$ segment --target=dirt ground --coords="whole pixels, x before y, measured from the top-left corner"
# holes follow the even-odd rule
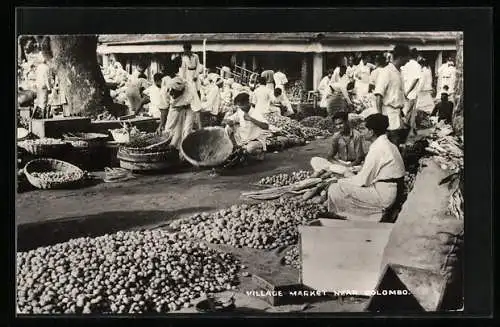
[[[304,146],[292,148],[279,153],[268,153],[265,161],[256,163],[246,167],[227,170],[216,176],[212,176],[209,170],[200,170],[193,168],[188,168],[183,171],[159,175],[138,175],[132,180],[119,183],[106,183],[102,182],[77,190],[29,190],[16,195],[16,216],[18,251],[24,251],[46,245],[53,244],[84,236],[97,236],[122,230],[159,228],[166,226],[171,220],[187,216],[197,212],[214,210],[245,202],[240,199],[240,193],[260,187],[253,185],[262,177],[284,172],[290,172],[302,169],[309,169],[309,159],[314,156],[325,156],[328,151],[329,140],[316,140]],[[296,283],[299,273],[293,268],[281,266],[279,259],[280,253],[266,253],[249,249],[229,249],[225,250],[235,253],[248,267],[247,271],[252,274],[265,274]],[[367,300],[353,299],[349,301],[330,300],[320,301],[310,307],[307,311],[335,312],[344,311],[362,311],[361,305]],[[251,278],[243,277],[241,290],[248,290],[252,288]]]

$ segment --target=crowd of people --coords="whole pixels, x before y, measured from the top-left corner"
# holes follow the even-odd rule
[[[427,61],[417,50],[404,45],[396,45],[390,55],[380,54],[376,56],[374,65],[367,62],[365,57],[360,57],[357,65],[353,65],[353,57],[348,58],[347,65],[341,65],[334,70],[330,70],[320,83],[319,90],[322,96],[321,105],[332,118],[337,130],[332,139],[332,147],[327,159],[316,157],[311,159],[311,165],[315,170],[326,169],[334,163],[349,167],[344,178],[331,185],[328,190],[328,215],[339,218],[380,221],[383,214],[394,205],[403,188],[405,169],[399,146],[405,143],[409,134],[416,134],[416,112],[424,112],[431,116],[438,115],[438,119],[450,125],[452,120],[454,91],[456,72],[453,61],[449,59],[437,72],[437,89],[433,90],[433,79],[431,70]],[[364,122],[356,132],[349,124],[348,113],[355,111],[352,101],[353,97],[368,97],[370,105],[363,111]],[[371,142],[367,150],[363,148],[363,140]],[[438,100],[432,99],[434,91]]]
[[[329,69],[319,84],[318,90],[321,100],[318,106],[326,111],[331,118],[335,112],[359,113],[365,119],[369,114],[378,112],[383,113],[389,118],[390,138],[398,145],[405,141],[406,135],[416,135],[418,114],[435,116],[449,124],[452,118],[454,91],[456,79],[456,71],[452,57],[448,59],[438,70],[434,79],[428,60],[414,48],[410,50],[407,46],[397,45],[391,53],[379,53],[373,59],[369,56],[361,54],[348,56],[342,64],[333,69]],[[356,106],[354,102],[360,102],[364,106]]]
[[[236,82],[226,65],[217,73],[204,70],[197,55],[191,51],[191,44],[186,43],[183,48],[183,52],[178,58],[178,66],[170,67],[166,72],[153,74],[153,84],[148,81],[145,75],[146,65],[138,65],[130,76],[121,79],[123,84],[117,87],[126,87],[125,95],[130,114],[138,114],[143,112],[150,116],[161,119],[156,133],[167,135],[171,140],[171,144],[179,149],[182,140],[193,131],[208,126],[224,126],[232,140],[252,154],[261,157],[266,148],[265,137],[269,128],[266,118],[266,114],[290,115],[294,113],[286,92],[287,76],[281,71],[263,70],[255,85],[243,85]],[[110,77],[125,74],[123,68],[113,57],[108,66],[104,68],[106,76]]]

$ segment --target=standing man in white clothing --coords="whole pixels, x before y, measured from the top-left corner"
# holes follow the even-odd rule
[[[154,84],[145,90],[144,94],[148,96],[149,100],[149,114],[154,118],[161,118],[161,114],[162,110],[168,110],[169,106],[170,95],[168,93],[166,86],[163,82],[163,76],[161,73],[157,73],[153,76]]]
[[[393,52],[393,61],[387,64],[379,73],[375,86],[374,93],[377,99],[376,104],[377,111],[387,116],[389,121],[388,132],[388,136],[391,141],[398,146],[403,143],[406,137],[405,133],[405,129],[402,118],[402,112],[405,102],[405,95],[403,82],[400,69],[409,59],[410,51],[408,46],[404,45],[395,45]]]
[[[49,114],[48,109],[48,97],[51,91],[52,87],[52,82],[51,77],[50,68],[47,63],[47,59],[42,55],[39,63],[36,67],[36,71],[35,74],[36,78],[35,82],[37,95],[35,101],[36,104],[35,107],[38,107],[43,118],[48,118]]]
[[[405,92],[405,98],[406,98],[404,114],[406,118],[405,122],[409,127],[409,133],[415,135],[416,135],[416,124],[415,119],[416,115],[415,108],[418,90],[417,85],[418,85],[421,74],[422,67],[420,65],[417,61],[418,56],[418,52],[415,48],[411,50],[410,59],[406,65],[404,71],[403,76]]]

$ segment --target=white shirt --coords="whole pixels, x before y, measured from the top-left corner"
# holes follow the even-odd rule
[[[420,78],[422,68],[420,64],[415,60],[411,58],[405,66],[403,75],[404,85],[405,92],[408,92],[411,86],[416,80]],[[412,100],[416,98],[418,91],[417,84],[413,89],[408,95],[408,99]]]
[[[37,66],[35,74],[35,83],[37,87],[38,88],[45,88],[49,89],[50,87],[50,70],[49,66],[45,63],[41,63]]]
[[[276,72],[274,75],[274,79],[276,87],[278,87],[286,85],[288,82],[288,80],[285,74],[281,72]]]
[[[397,147],[391,142],[389,140],[385,134],[378,137],[370,146],[363,165],[358,174],[349,178],[352,183],[359,186],[368,186],[372,185],[378,181],[396,178],[402,178],[405,174],[405,168],[403,160]]]
[[[370,71],[370,67],[362,61],[360,61],[360,63],[356,66],[354,76],[355,74],[356,79],[364,83],[369,83]]]
[[[259,113],[259,114],[263,116],[269,112],[270,108],[270,104],[273,96],[274,96],[273,91],[272,91],[268,88],[265,86],[261,85],[255,89],[253,93],[252,100],[251,102],[255,105],[255,111]]]
[[[374,91],[373,93],[376,95],[381,95],[383,99],[383,105],[389,107],[401,109],[404,107],[405,101],[403,85],[401,74],[395,66],[390,62],[387,66],[381,69],[377,78]]]
[[[338,82],[338,81],[340,78],[340,67],[336,67],[334,70],[331,80],[334,82]]]
[[[169,105],[169,99],[171,98],[166,96],[167,90],[163,88],[159,88],[154,84],[144,91],[144,93],[149,96],[150,100],[149,107],[149,112],[152,116],[156,118],[160,118],[161,114],[160,110],[168,109]]]
[[[370,74],[369,83],[373,85],[377,84],[376,83],[376,81],[380,72],[383,67],[376,67]]]
[[[347,77],[351,80],[355,79],[354,78],[354,74],[357,68],[357,66],[353,66],[355,65],[351,66],[347,66],[346,73]]]
[[[239,123],[239,129],[238,129],[241,142],[244,143],[255,140],[260,140],[265,134],[266,136],[266,131],[261,128],[250,121],[244,120],[244,112],[239,108],[234,114],[226,118],[227,119],[236,123]],[[257,120],[262,122],[267,123],[267,120],[254,108],[249,111],[249,115],[253,118]]]
[[[319,84],[318,89],[318,90],[323,97],[328,91],[328,87],[331,78],[327,76],[326,76],[324,77],[323,77]]]
[[[420,76],[417,88],[418,92],[425,92],[432,91],[432,73],[429,67],[422,67],[422,69],[420,73]]]

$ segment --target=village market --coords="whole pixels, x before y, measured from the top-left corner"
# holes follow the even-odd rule
[[[66,211],[98,210],[108,212],[128,206],[126,196],[146,208],[181,209],[200,203],[219,202],[207,210],[169,217],[166,211],[153,227],[138,221],[123,229],[110,228],[85,235],[61,235],[60,241],[50,240],[51,231],[36,245],[35,234],[18,234],[18,244],[33,242],[18,252],[18,309],[25,313],[98,313],[201,312],[224,310],[236,310],[242,306],[257,306],[263,312],[283,307],[276,296],[245,298],[245,291],[264,289],[274,291],[284,285],[301,292],[306,288],[334,293],[345,289],[375,290],[397,264],[405,264],[406,269],[428,269],[419,276],[439,275],[434,268],[445,258],[429,255],[414,262],[402,253],[394,253],[398,230],[406,234],[418,214],[404,209],[430,194],[413,194],[436,188],[434,199],[426,199],[427,210],[435,210],[424,222],[428,230],[416,236],[436,238],[442,230],[457,238],[463,231],[463,200],[462,196],[463,144],[459,111],[462,90],[460,37],[456,36],[456,62],[450,57],[439,67],[438,76],[429,78],[428,58],[416,47],[398,45],[375,53],[375,66],[369,53],[347,54],[311,92],[300,78],[291,85],[286,67],[273,70],[269,63],[251,70],[223,61],[209,68],[205,50],[201,55],[191,52],[193,43],[185,41],[160,71],[154,72],[144,59],[133,68],[119,62],[112,53],[101,65],[102,78],[92,82],[103,87],[110,97],[102,96],[100,110],[95,110],[95,103],[85,103],[87,110],[75,111],[79,94],[73,94],[56,68],[65,69],[62,58],[65,42],[76,48],[79,43],[53,37],[28,37],[20,44],[26,61],[20,62],[18,138],[18,210],[26,214],[36,206],[41,220],[51,220],[42,216],[58,211],[56,204],[67,200]],[[334,190],[349,178],[374,171],[388,151],[395,152],[388,161],[399,162],[403,170],[391,177],[402,181],[386,203],[367,214],[355,212],[371,200],[363,198],[361,207],[353,194],[346,193],[341,199],[353,198],[350,209],[333,218],[330,202],[341,194]],[[402,74],[400,120],[395,124],[387,90],[394,82],[390,74]],[[440,310],[461,299],[450,291],[429,305],[429,299],[412,294],[426,311]],[[453,290],[461,268],[457,258],[437,280]],[[134,184],[146,193],[135,196],[119,192],[109,204],[97,199],[100,191],[112,196],[114,190],[126,188],[134,195]],[[351,243],[350,256],[365,258],[363,263],[348,261],[337,247]],[[310,297],[301,297],[300,310],[325,310],[314,306]],[[203,190],[183,197],[182,183]],[[152,205],[150,197],[167,196],[172,199]],[[336,297],[314,299],[319,303],[338,302]],[[374,303],[374,296],[362,301],[368,311]],[[266,274],[265,260],[273,261],[272,273]],[[327,253],[332,262],[320,265]],[[351,240],[338,234],[353,234]],[[51,208],[39,206],[50,201]],[[453,255],[460,256],[456,245]],[[84,200],[86,193],[96,194]]]

